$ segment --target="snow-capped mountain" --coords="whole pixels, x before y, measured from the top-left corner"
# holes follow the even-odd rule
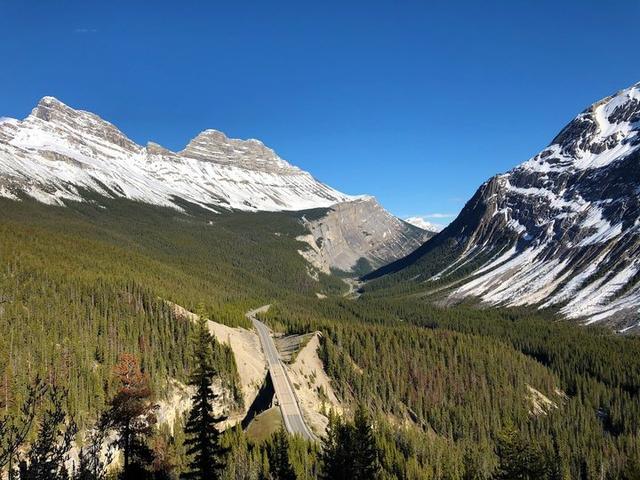
[[[0,122],[0,196],[15,198],[24,193],[45,203],[61,204],[64,199],[82,200],[83,189],[114,197],[122,197],[158,205],[178,207],[175,199],[179,198],[214,209],[218,207],[246,210],[300,210],[327,206],[354,199],[318,181],[308,173],[286,162],[258,140],[229,139],[220,131],[204,130],[180,152],[172,152],[154,143],[143,146],[137,145],[110,123],[91,113],[72,109],[53,97],[44,97],[25,120],[3,118]]]
[[[432,223],[419,216],[414,216],[412,217],[407,217],[404,221],[417,227],[430,232],[436,233],[442,230],[442,226],[437,224]]]
[[[372,278],[393,271],[415,284],[434,290],[447,284],[449,300],[476,297],[491,305],[535,305],[541,308],[556,307],[567,317],[584,319],[588,323],[604,321],[622,330],[640,327],[640,83],[592,105],[570,122],[542,152],[509,172],[494,177],[482,185],[454,222],[410,256],[375,273]]]

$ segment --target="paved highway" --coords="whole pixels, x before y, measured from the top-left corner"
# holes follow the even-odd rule
[[[268,365],[275,392],[286,428],[289,433],[299,435],[308,440],[316,440],[315,436],[306,424],[301,411],[295,392],[294,388],[289,379],[286,371],[277,351],[275,344],[269,330],[265,324],[256,319],[256,314],[268,311],[269,305],[250,311],[246,315],[252,322],[257,331]]]

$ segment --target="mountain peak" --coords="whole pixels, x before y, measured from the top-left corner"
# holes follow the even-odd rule
[[[32,142],[37,139],[44,140],[49,144],[56,144],[64,150],[73,150],[82,145],[94,150],[96,148],[91,146],[97,137],[101,139],[101,143],[120,148],[130,152],[137,152],[141,149],[137,144],[124,135],[121,131],[112,124],[99,116],[90,112],[73,109],[53,96],[46,96],[41,99],[28,117],[22,123],[23,128],[33,133],[38,132],[36,136],[32,135],[28,143],[31,147],[39,147]]]
[[[51,121],[58,117],[58,113],[67,112],[67,113],[76,111],[74,110],[53,96],[43,96],[32,111],[31,115],[45,121]]]
[[[38,105],[59,105],[66,106],[65,104],[55,97],[51,96],[43,96],[38,103]]]
[[[180,156],[197,159],[203,161],[238,167],[265,172],[287,172],[292,173],[301,171],[279,157],[272,149],[264,145],[261,141],[254,139],[247,140],[230,138],[223,132],[213,129],[208,129],[203,131],[190,141],[184,150],[180,152]]]
[[[200,132],[191,142],[198,140],[208,140],[220,142],[238,142],[254,144],[260,146],[264,146],[264,144],[261,140],[254,138],[250,138],[245,140],[241,139],[233,138],[228,137],[225,133],[219,130],[209,128],[211,129],[206,129]]]
[[[196,141],[207,141],[205,140],[220,142],[225,142],[229,140],[228,136],[224,132],[214,129],[205,129],[197,135],[190,143]]]
[[[453,223],[409,257],[371,274],[369,279],[391,272],[412,283],[412,287],[435,291],[432,282],[451,286],[447,294],[447,303],[473,297],[491,305],[512,306],[534,305],[540,308],[554,307],[563,315],[590,323],[604,322],[617,328],[627,329],[637,324],[640,307],[640,232],[638,187],[640,181],[640,89],[638,84],[594,103],[568,124],[545,150],[523,164],[484,183],[476,192]]]
[[[561,171],[568,168],[582,170],[597,168],[604,166],[631,153],[640,143],[640,82],[592,104],[565,126],[546,149],[523,165],[524,168],[535,171]]]
[[[269,153],[275,156],[275,152],[271,149],[265,146],[262,141],[253,138],[246,140],[228,137],[224,132],[214,129],[206,129],[201,132],[190,141],[183,151],[186,154],[202,155],[207,150],[214,150],[231,147],[234,148],[238,147],[246,149],[257,149],[264,153]]]
[[[426,220],[420,216],[407,217],[404,221],[425,231],[434,233],[438,233],[442,230],[442,226],[434,224]]]

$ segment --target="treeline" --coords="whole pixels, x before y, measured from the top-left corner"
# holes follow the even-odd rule
[[[96,411],[102,410],[115,388],[111,371],[123,352],[136,352],[142,368],[148,373],[154,390],[162,397],[171,380],[185,381],[188,364],[189,335],[193,327],[189,321],[176,317],[171,307],[147,289],[137,284],[103,280],[79,281],[69,278],[62,280],[39,270],[24,269],[16,261],[0,280],[0,288],[6,300],[0,304],[0,389],[0,412],[7,414],[17,413],[33,378],[39,376],[48,383],[66,389],[69,407],[80,426],[84,426]],[[233,351],[225,344],[216,344],[214,360],[223,384],[240,408],[242,400]]]
[[[157,424],[158,405],[155,401],[150,375],[142,369],[139,359],[133,354],[124,353],[113,368],[112,375],[116,390],[95,422],[80,432],[74,419],[68,410],[68,391],[37,377],[29,387],[19,414],[0,416],[0,473],[12,480],[42,480],[59,479],[96,480],[109,478],[126,480],[187,479],[228,479],[283,480],[333,478],[336,471],[352,472],[357,478],[377,478],[379,468],[372,425],[363,411],[359,411],[353,425],[333,419],[329,431],[331,450],[327,446],[324,456],[316,444],[289,435],[282,429],[275,432],[264,443],[252,445],[238,426],[223,432],[222,424],[227,417],[213,413],[217,398],[212,386],[219,374],[215,366],[216,341],[210,334],[205,320],[202,316],[193,335],[188,384],[192,387],[191,406],[183,426],[178,421],[173,432]],[[337,462],[346,457],[348,450],[355,463],[347,470]],[[350,451],[357,444],[362,453]],[[338,425],[342,436],[337,436]]]
[[[300,315],[295,318],[324,328],[322,356],[343,397],[354,407],[353,419],[329,413],[329,424],[320,446],[277,431],[264,444],[252,444],[239,427],[221,431],[225,416],[213,411],[217,398],[211,386],[222,373],[216,368],[218,344],[210,335],[203,316],[191,333],[186,378],[193,390],[190,413],[171,428],[157,425],[154,382],[136,355],[122,353],[111,371],[113,392],[97,420],[79,431],[68,408],[68,391],[43,378],[30,385],[18,415],[3,416],[0,422],[0,467],[14,479],[96,479],[100,478],[147,479],[205,478],[270,480],[281,479],[532,479],[549,480],[578,478],[635,479],[638,469],[637,457],[617,449],[616,443],[609,443],[604,431],[598,454],[572,440],[598,441],[585,435],[586,411],[575,410],[570,396],[538,417],[531,414],[532,405],[518,379],[537,380],[541,389],[554,388],[559,380],[539,364],[497,340],[445,330],[427,330],[414,326],[386,326],[360,319],[345,324]],[[281,307],[270,315],[284,323],[287,314]],[[426,365],[432,366],[433,374],[417,373]],[[428,393],[419,403],[420,390]]]
[[[0,198],[0,252],[3,265],[19,259],[23,267],[81,281],[106,280],[110,282],[137,282],[165,299],[172,301],[192,311],[202,302],[219,323],[248,326],[244,314],[251,308],[278,299],[313,296],[318,291],[326,293],[337,292],[346,288],[341,279],[319,273],[318,281],[308,274],[308,264],[297,251],[305,246],[294,238],[306,233],[296,213],[213,212],[186,205],[186,213],[126,200],[99,198],[100,204],[71,202],[67,207],[48,206],[29,200],[18,202]]]
[[[189,345],[195,326],[174,316],[163,300],[170,300],[192,311],[203,301],[206,314],[226,324],[249,326],[243,313],[267,302],[275,305],[265,318],[274,329],[291,333],[322,332],[321,357],[345,406],[364,405],[372,427],[379,476],[385,479],[482,479],[499,478],[630,479],[640,456],[640,340],[616,337],[603,330],[579,328],[539,312],[458,307],[441,309],[415,298],[372,297],[367,293],[357,301],[331,298],[317,300],[315,293],[337,293],[344,287],[338,278],[320,275],[317,282],[308,273],[308,265],[296,251],[303,246],[294,239],[304,231],[294,214],[247,213],[215,214],[188,207],[188,214],[126,201],[100,199],[106,209],[87,202],[64,208],[0,199],[0,416],[20,420],[37,405],[38,415],[19,451],[24,456],[37,439],[45,410],[50,409],[52,418],[66,415],[58,430],[61,443],[73,417],[88,470],[98,470],[92,434],[123,386],[114,371],[125,352],[132,352],[152,394],[145,400],[151,407],[164,397],[169,378],[188,383],[194,369]],[[288,471],[286,457],[297,478],[319,478],[326,462],[318,447],[281,434],[260,445],[252,445],[238,429],[222,433],[223,478],[279,478]],[[153,426],[141,437],[151,453],[142,464],[146,474],[176,476],[188,470],[186,418],[171,426]],[[214,344],[211,351],[216,378],[240,399],[233,356],[226,346]],[[37,402],[29,402],[37,375],[47,387]],[[347,452],[355,450],[347,427],[340,443]],[[505,476],[511,465],[524,471]]]
[[[3,279],[2,287],[12,283],[12,289],[2,288],[10,298],[1,306],[0,329],[3,333],[0,339],[0,408],[6,412],[14,411],[23,401],[27,385],[37,375],[68,390],[69,402],[80,423],[91,413],[104,408],[106,398],[113,392],[110,371],[123,351],[139,351],[140,362],[158,387],[170,378],[181,380],[185,378],[188,337],[191,326],[185,321],[177,321],[168,307],[147,290],[135,284],[118,284],[100,281],[93,284],[69,280],[62,282],[37,270],[24,270],[15,265]]]
[[[640,437],[639,422],[640,351],[638,339],[618,337],[603,330],[584,329],[524,310],[483,310],[461,307],[442,309],[407,299],[387,300],[365,298],[355,301],[329,299],[305,304],[279,304],[265,316],[265,320],[292,333],[316,330],[324,332],[321,357],[338,393],[347,401],[365,402],[374,410],[398,423],[413,425],[401,431],[391,428],[394,438],[385,468],[396,472],[398,478],[407,478],[408,472],[423,469],[415,478],[493,478],[499,466],[498,446],[501,433],[511,426],[526,443],[533,445],[558,465],[560,478],[621,478],[640,457]],[[411,446],[397,450],[398,444]]]
[[[0,411],[12,412],[22,403],[29,381],[37,374],[68,389],[69,402],[80,426],[104,406],[114,387],[109,373],[122,352],[137,352],[142,366],[150,375],[155,389],[161,396],[169,378],[184,381],[186,373],[186,347],[190,324],[175,317],[163,300],[173,301],[193,311],[199,303],[219,322],[250,327],[244,312],[274,298],[313,294],[320,285],[307,274],[306,263],[296,250],[301,245],[292,238],[303,231],[297,219],[287,214],[218,214],[192,209],[188,214],[128,201],[101,199],[106,209],[90,203],[73,204],[66,208],[43,205],[33,201],[15,202],[0,198]],[[231,351],[222,347],[218,359],[220,370],[234,376]],[[342,282],[327,276],[321,276],[321,287],[331,290]],[[237,382],[228,378],[227,383],[238,398]]]

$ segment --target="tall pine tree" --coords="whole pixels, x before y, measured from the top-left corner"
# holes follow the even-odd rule
[[[348,469],[348,455],[346,451],[347,446],[345,445],[348,438],[348,431],[347,427],[334,410],[330,410],[328,420],[329,420],[324,438],[322,440],[322,455],[321,453],[322,469],[321,476],[322,480],[336,480],[347,479],[350,473]]]
[[[267,446],[267,453],[269,461],[269,467],[272,478],[279,480],[295,480],[296,476],[289,458],[289,442],[288,435],[284,428],[280,428],[279,430],[273,433]]]
[[[375,442],[372,423],[369,416],[363,406],[359,405],[355,413],[351,436],[352,440],[352,448],[354,453],[353,464],[353,480],[373,480],[379,477],[380,469],[378,458],[378,454]]]
[[[63,404],[67,402],[67,392],[54,386],[50,388],[49,404],[44,411],[40,420],[36,439],[32,442],[29,451],[21,462],[19,467],[21,480],[40,480],[56,478],[64,478],[67,474],[65,466],[77,429],[75,422],[68,417]]]
[[[545,480],[549,478],[549,469],[544,455],[539,446],[526,440],[512,424],[508,423],[497,439],[497,447],[496,452],[498,456],[499,460],[498,470],[495,476],[496,480]]]
[[[372,425],[366,410],[360,405],[356,410],[353,423],[345,422],[332,412],[330,412],[326,436],[323,440],[322,467],[322,476],[323,480],[374,480],[380,477],[380,465]]]
[[[204,315],[200,314],[196,330],[196,336],[194,344],[194,366],[189,383],[196,390],[192,398],[192,407],[185,427],[187,454],[191,457],[187,471],[182,478],[199,480],[220,478],[220,472],[224,464],[224,457],[227,451],[221,444],[220,440],[221,436],[215,425],[227,419],[225,416],[215,417],[212,408],[212,403],[217,397],[211,387],[216,372],[213,365],[212,356],[212,343],[215,341],[209,332],[207,322]]]

